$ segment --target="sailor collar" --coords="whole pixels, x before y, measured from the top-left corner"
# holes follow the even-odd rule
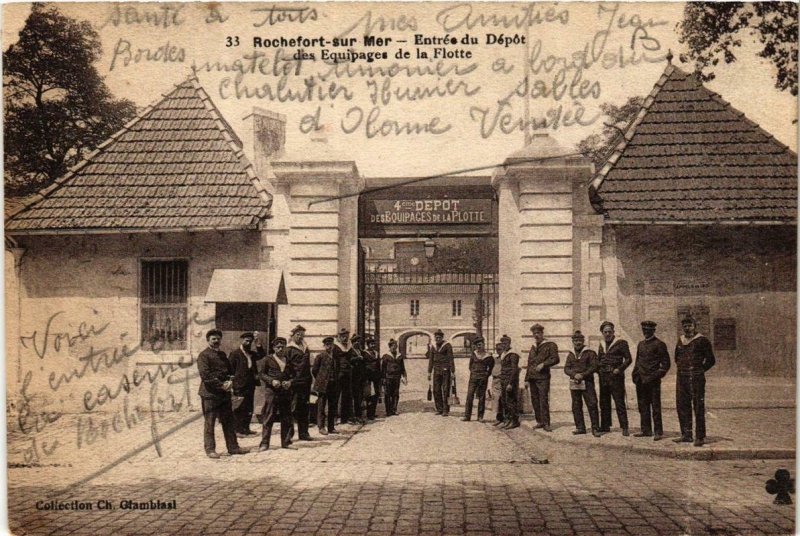
[[[573,350],[573,355],[575,355],[577,359],[580,359],[583,353],[589,350],[589,347],[585,345],[584,345],[581,350],[581,351],[576,354],[574,352],[574,347]]]
[[[607,344],[605,340],[602,340],[600,343],[604,353],[606,353],[618,342],[622,341],[624,339],[619,338],[615,338],[611,343],[610,345],[606,346]]]
[[[338,341],[334,341],[334,344],[338,347],[344,352],[347,352],[354,347],[348,342],[347,341],[347,346],[342,346],[341,342],[337,340]]]
[[[680,335],[681,344],[685,346],[689,344],[696,339],[700,338],[701,337],[705,338],[705,336],[704,335],[700,333],[696,333],[692,338],[687,340],[684,335]]]
[[[287,363],[286,360],[275,353],[273,353],[272,356],[273,359],[276,363],[281,371],[282,372],[284,371]]]

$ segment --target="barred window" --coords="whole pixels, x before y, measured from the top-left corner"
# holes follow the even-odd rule
[[[453,300],[452,303],[452,316],[455,317],[461,317],[462,315],[462,300],[458,299],[459,300]]]
[[[141,347],[146,350],[158,351],[181,350],[187,349],[188,287],[188,260],[160,260],[158,261],[142,261],[141,266],[140,298],[141,326]]]
[[[415,299],[410,301],[410,316],[414,317],[418,317],[419,315],[420,308],[420,304],[418,299]]]

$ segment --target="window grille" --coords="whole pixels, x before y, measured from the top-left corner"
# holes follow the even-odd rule
[[[188,260],[163,260],[161,261],[142,261],[141,268],[140,300],[141,320],[141,345],[143,349],[155,351],[183,350],[187,349],[188,287]]]
[[[461,317],[462,313],[462,300],[458,299],[459,300],[453,300],[452,303],[452,316],[455,317]]]

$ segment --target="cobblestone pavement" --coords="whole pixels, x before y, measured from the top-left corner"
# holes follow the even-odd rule
[[[198,412],[183,411],[160,417],[157,424],[160,433],[185,420],[191,421],[160,442],[161,458],[147,442],[150,430],[142,427],[135,438],[99,440],[70,462],[12,466],[9,470],[9,520],[13,534],[227,534],[503,534],[790,534],[794,532],[794,507],[773,505],[763,486],[779,467],[793,467],[794,461],[682,461],[546,441],[527,428],[503,432],[486,423],[463,423],[456,417],[443,418],[432,413],[429,405],[409,390],[401,404],[401,415],[360,427],[343,425],[340,434],[299,443],[297,450],[273,448],[269,452],[209,460],[202,452],[202,421],[195,418]],[[52,501],[91,501],[93,511],[38,511],[36,503]],[[120,500],[146,501],[175,501],[176,510],[122,510]],[[82,483],[67,487],[128,454],[134,448],[134,454]],[[255,447],[258,437],[240,440],[244,447]],[[100,500],[107,500],[115,509],[98,510]]]

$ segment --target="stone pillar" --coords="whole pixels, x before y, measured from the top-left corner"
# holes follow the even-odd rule
[[[521,248],[520,235],[521,231],[519,221],[519,191],[517,181],[510,178],[504,178],[496,183],[498,194],[498,212],[499,260],[498,271],[499,275],[498,290],[498,337],[505,334],[512,338],[512,343],[517,351],[522,348],[518,345],[522,340],[524,333],[519,316],[521,306],[519,257],[517,253]]]
[[[278,161],[271,164],[276,192],[273,207],[280,203],[285,209],[273,210],[273,216],[267,225],[267,233],[273,226],[274,232],[267,240],[272,243],[272,267],[282,269],[286,278],[289,305],[280,307],[278,332],[285,335],[297,323],[307,328],[307,340],[312,350],[322,350],[322,337],[335,334],[341,324],[354,330],[356,317],[357,219],[357,197],[314,203],[331,197],[356,193],[362,189],[363,182],[353,162],[318,162]]]
[[[575,270],[573,276],[574,293],[573,316],[575,320],[575,329],[580,329],[586,337],[586,344],[591,348],[597,348],[602,337],[598,328],[607,313],[603,293],[605,286],[602,258],[603,230],[603,216],[595,211],[589,202],[588,179],[581,175],[575,175],[573,186],[573,254],[575,261]]]
[[[581,283],[581,254],[584,237],[583,230],[574,231],[576,215],[585,210],[588,202],[579,201],[586,191],[575,191],[591,179],[591,165],[586,159],[560,156],[571,152],[558,146],[551,137],[535,137],[530,145],[508,158],[504,169],[492,179],[500,198],[499,246],[500,258],[500,330],[512,337],[513,348],[525,353],[533,342],[529,327],[537,322],[545,327],[545,337],[557,343],[563,355],[571,346],[571,333],[583,324],[584,292]],[[578,225],[585,224],[578,217]]]

